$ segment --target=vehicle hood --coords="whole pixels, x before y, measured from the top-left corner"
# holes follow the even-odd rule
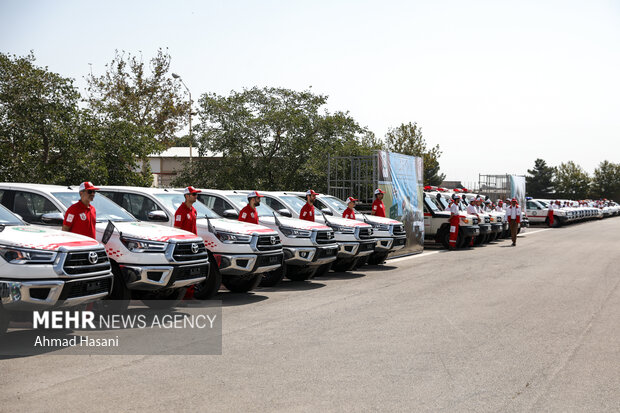
[[[55,229],[30,226],[7,226],[0,234],[0,244],[11,246],[53,251],[57,251],[62,247],[69,249],[79,247],[95,247],[101,244],[97,241],[88,237]]]
[[[164,242],[173,239],[182,240],[199,239],[198,236],[187,231],[176,228],[153,224],[144,222],[137,221],[135,222],[115,222],[114,225],[120,233],[128,237],[152,241],[159,241]],[[97,231],[104,231],[108,223],[103,222],[101,223],[97,223]]]
[[[257,234],[264,235],[268,234],[277,235],[277,232],[272,229],[262,225],[258,225],[229,219],[219,218],[209,220],[213,228],[218,231],[235,233],[236,234],[250,235]],[[198,226],[204,228],[208,228],[208,220],[203,218],[196,221]]]
[[[334,224],[339,226],[356,227],[372,227],[372,226],[364,222],[356,220],[349,219],[338,217],[333,217],[329,216],[331,217],[325,217],[329,223]]]
[[[331,230],[331,227],[325,225],[321,223],[292,218],[284,217],[278,217],[278,221],[280,222],[282,226],[298,229],[307,230],[311,230],[315,229],[320,230]],[[267,217],[264,216],[259,219],[269,225],[275,225],[275,218],[267,216]]]
[[[368,221],[372,223],[383,224],[402,224],[400,221],[394,220],[390,218],[380,217],[375,216],[367,214],[360,215],[360,217],[363,221],[365,216]]]

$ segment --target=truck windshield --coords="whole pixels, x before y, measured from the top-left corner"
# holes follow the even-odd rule
[[[306,203],[307,202],[297,196],[291,195],[286,196],[281,196],[280,199],[298,214]],[[315,216],[323,216],[322,212],[319,209],[315,208]]]
[[[166,193],[162,194],[156,194],[155,197],[164,204],[168,211],[174,214],[178,208],[185,200],[184,195],[180,193]],[[210,218],[211,219],[220,218],[220,216],[205,205],[201,201],[197,201],[192,205],[196,210],[198,219]]]
[[[246,195],[229,195],[228,197],[230,201],[232,201],[240,210],[246,206],[248,202]],[[277,212],[265,204],[261,202],[260,206],[256,208],[259,216],[273,216],[273,214],[279,215]]]
[[[425,197],[425,203],[431,210],[435,212],[439,212],[439,210],[438,206],[434,203],[432,199]]]
[[[125,221],[136,221],[136,219],[127,211],[115,203],[104,196],[100,195],[96,195],[92,203],[96,210],[97,222],[101,222],[109,220],[114,222]],[[80,197],[78,192],[56,192],[51,194],[56,197],[66,208],[79,201]]]
[[[347,206],[343,201],[335,197],[331,196],[327,196],[319,198],[323,201],[323,202],[336,211],[340,213],[342,213],[346,210]]]
[[[27,225],[22,221],[15,215],[7,209],[4,206],[0,205],[0,225],[6,226],[15,225]]]

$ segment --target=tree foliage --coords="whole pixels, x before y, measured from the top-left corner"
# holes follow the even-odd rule
[[[557,197],[576,200],[586,198],[589,194],[590,184],[591,180],[588,174],[578,165],[571,161],[564,163],[562,163],[557,167],[554,185],[556,189]]]
[[[553,181],[554,179],[555,168],[547,165],[543,159],[539,158],[535,160],[534,168],[527,171],[528,175],[526,175],[526,187],[528,195],[537,198],[549,198],[554,191]]]
[[[609,199],[620,200],[620,164],[610,162],[606,160],[598,165],[594,172],[592,179],[591,194],[593,198],[605,198]]]
[[[238,92],[234,91],[228,96],[205,94],[199,99],[199,111],[200,122],[196,129],[197,140],[202,155],[207,155],[207,150],[219,159],[201,159],[185,170],[175,184],[180,185],[192,184],[214,188],[258,188],[270,190],[288,190],[312,187],[322,191],[326,189],[328,155],[360,155],[369,154],[380,146],[372,134],[362,127],[346,112],[330,112],[323,108],[327,101],[327,96],[313,94],[310,90],[300,92],[281,88],[251,88]]]
[[[442,153],[438,145],[429,149],[423,136],[421,128],[415,122],[406,124],[402,124],[396,128],[390,128],[386,134],[385,145],[386,150],[393,152],[420,157],[423,159],[424,175],[424,185],[440,185],[445,178],[445,174],[441,174],[438,160]]]

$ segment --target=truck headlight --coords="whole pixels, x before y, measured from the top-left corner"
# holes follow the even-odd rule
[[[372,223],[373,228],[379,231],[389,231],[389,225],[387,224],[376,223]]]
[[[332,229],[336,232],[338,232],[344,234],[353,234],[355,230],[355,228],[354,227],[342,226],[334,225],[330,225]]]
[[[167,247],[168,243],[164,242],[160,242],[141,239],[131,238],[122,236],[120,239],[123,244],[129,251],[138,253],[142,252],[149,253],[163,253]]]
[[[303,230],[294,228],[286,227],[280,227],[280,231],[287,237],[292,238],[310,238],[311,234],[311,231],[307,230]]]
[[[219,231],[215,234],[221,242],[229,244],[243,244],[250,243],[251,239],[251,235],[244,235],[235,233],[223,232]]]
[[[469,219],[466,217],[460,217],[461,222],[466,223],[464,224],[469,224]]]
[[[8,263],[15,264],[39,264],[52,263],[56,257],[57,253],[56,252],[40,250],[29,249],[4,246],[0,246],[0,254]]]

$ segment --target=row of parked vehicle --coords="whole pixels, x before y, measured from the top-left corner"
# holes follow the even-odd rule
[[[473,245],[479,245],[496,240],[510,237],[507,218],[503,208],[489,202],[475,214],[468,213],[468,207],[473,200],[487,198],[482,195],[458,189],[450,190],[445,188],[428,186],[424,188],[424,210],[425,242],[441,244],[445,249],[449,247],[450,226],[449,222],[450,214],[447,210],[455,194],[459,197],[460,221],[457,243],[457,248]],[[591,219],[601,219],[607,217],[620,215],[620,205],[611,200],[594,201],[548,200],[527,198],[525,208],[523,208],[518,232],[532,224],[542,224],[550,226],[549,214],[549,207],[552,202],[558,206],[553,209],[554,218],[552,227],[556,227],[570,223]]]
[[[305,201],[301,192],[262,192],[264,202],[258,207],[259,225],[237,221],[239,212],[246,204],[248,191],[223,191],[203,189],[194,205],[198,213],[197,235],[174,227],[174,213],[184,200],[183,190],[135,187],[102,186],[92,204],[97,210],[97,240],[60,230],[66,209],[79,200],[79,188],[37,184],[2,183],[0,187],[0,287],[0,332],[5,331],[12,313],[35,306],[52,307],[61,302],[66,306],[80,305],[107,297],[124,302],[137,298],[150,306],[174,306],[183,298],[188,287],[194,286],[194,298],[212,299],[222,284],[232,292],[247,292],[259,286],[276,286],[284,277],[296,281],[305,280],[331,270],[348,271],[366,264],[382,264],[391,252],[406,246],[406,235],[402,222],[357,212],[355,220],[340,218],[347,206],[342,200],[328,195],[318,195],[315,222],[299,220],[299,212]]]

